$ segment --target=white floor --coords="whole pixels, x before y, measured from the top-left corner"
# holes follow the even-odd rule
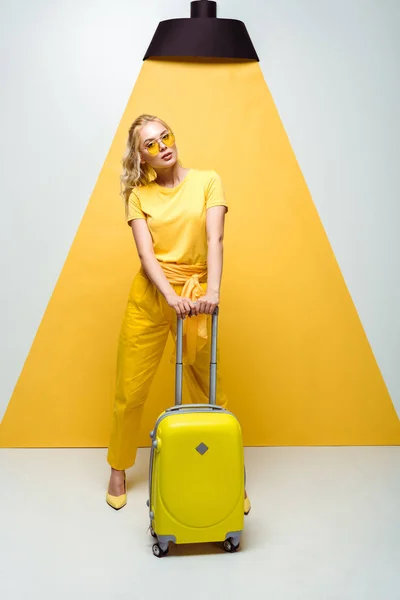
[[[148,535],[147,482],[148,450],[139,451],[137,466],[128,471],[128,505],[120,511],[113,511],[104,501],[109,472],[105,449],[4,449],[0,451],[0,526],[0,599],[5,600],[109,600],[186,599],[190,600],[249,599],[258,598],[273,600],[400,600],[400,447],[354,447],[347,448],[247,448],[246,453],[248,488],[253,508],[247,519],[240,552],[229,555],[213,545],[172,547],[169,557],[158,559],[151,554],[152,538]]]

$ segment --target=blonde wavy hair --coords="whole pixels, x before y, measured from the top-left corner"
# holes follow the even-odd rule
[[[136,118],[130,127],[128,137],[126,149],[121,162],[123,169],[120,179],[121,185],[121,194],[127,202],[134,187],[146,185],[156,178],[156,174],[153,168],[146,163],[141,164],[140,159],[139,147],[140,143],[140,132],[143,126],[150,122],[156,121],[162,124],[165,128],[170,130],[169,126],[161,119],[157,116],[146,114],[142,114]]]

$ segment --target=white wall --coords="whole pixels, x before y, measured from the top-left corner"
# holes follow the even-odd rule
[[[3,0],[0,7],[1,93],[0,97],[1,163],[0,312],[0,416],[3,414],[59,274],[142,64],[142,57],[160,19],[189,16],[189,0],[69,0]],[[400,415],[400,274],[398,144],[400,137],[399,107],[400,0],[276,0],[220,0],[218,16],[244,20],[261,60],[261,67],[267,81],[395,405]]]

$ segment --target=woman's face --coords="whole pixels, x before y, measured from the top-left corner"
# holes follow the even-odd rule
[[[164,125],[156,121],[153,121],[143,126],[140,132],[140,144],[139,149],[141,157],[141,161],[147,163],[155,169],[159,169],[173,166],[176,162],[178,158],[177,148],[175,143],[171,146],[166,145],[171,140],[167,133],[172,133]]]

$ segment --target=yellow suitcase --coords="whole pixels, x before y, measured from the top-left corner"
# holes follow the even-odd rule
[[[230,412],[216,405],[216,352],[218,309],[212,317],[212,336],[210,370],[210,404],[182,404],[182,320],[178,320],[176,351],[175,405],[160,415],[151,434],[152,442],[149,471],[149,500],[150,532],[158,540],[153,546],[153,554],[160,558],[168,553],[169,543],[184,544],[210,542],[221,542],[226,551],[233,552],[238,549],[244,525],[244,457],[241,427],[236,417]]]

